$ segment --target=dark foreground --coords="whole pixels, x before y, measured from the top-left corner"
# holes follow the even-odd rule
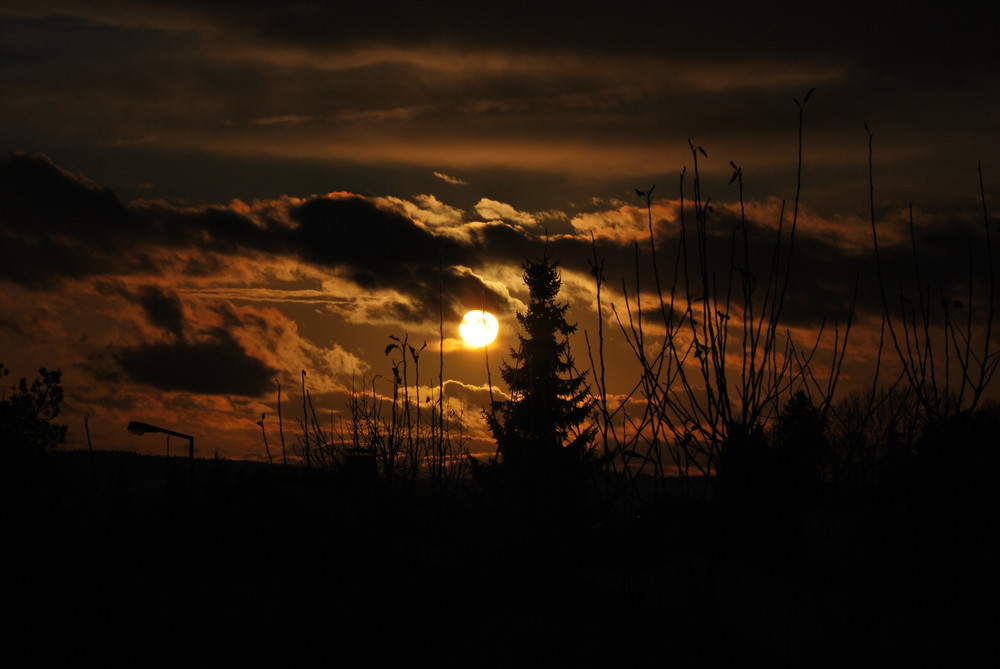
[[[384,486],[305,471],[226,461],[197,460],[193,478],[185,460],[122,453],[54,453],[28,466],[4,462],[4,608],[9,641],[40,653],[69,644],[81,654],[106,654],[132,646],[159,653],[215,649],[255,653],[268,650],[352,665],[419,659],[476,666],[531,666],[605,660],[620,665],[663,663],[734,665],[758,657],[780,665],[838,666],[869,660],[901,665],[936,657],[958,657],[985,648],[994,634],[996,518],[988,491],[839,495],[788,508],[761,501],[707,503],[680,496],[616,511],[518,516],[505,512],[470,485],[442,494],[388,492]]]

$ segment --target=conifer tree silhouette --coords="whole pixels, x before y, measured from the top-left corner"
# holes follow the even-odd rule
[[[578,487],[581,471],[596,430],[593,426],[582,427],[593,408],[584,374],[576,373],[567,338],[577,328],[566,321],[567,304],[557,302],[561,281],[557,262],[545,254],[542,258],[524,264],[524,281],[529,289],[529,304],[526,314],[516,314],[524,333],[519,334],[519,347],[510,351],[512,363],[502,362],[501,374],[509,389],[510,400],[494,402],[485,418],[497,443],[507,480],[535,499],[530,502],[544,505],[555,496],[566,495],[568,486]]]

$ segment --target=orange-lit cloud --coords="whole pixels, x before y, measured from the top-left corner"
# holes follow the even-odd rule
[[[531,227],[537,224],[536,218],[529,213],[520,211],[508,204],[486,198],[482,198],[474,207],[477,213],[487,221],[504,221],[515,224],[520,227]]]
[[[468,185],[468,182],[461,179],[438,171],[434,171],[433,175],[439,179],[447,183],[454,185]]]

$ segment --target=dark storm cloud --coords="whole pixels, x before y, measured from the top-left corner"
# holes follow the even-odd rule
[[[453,265],[477,262],[475,250],[429,233],[405,216],[376,207],[366,200],[358,197],[330,199],[314,199],[303,204],[292,215],[298,226],[288,232],[288,243],[303,259],[323,266],[347,269],[349,278],[364,290],[393,289],[411,298],[414,305],[403,308],[397,302],[396,309],[399,316],[413,316],[424,310],[423,320],[428,312],[428,306],[443,300],[447,318],[458,318],[468,305],[484,303],[502,312],[509,310],[506,300],[474,275],[458,271]]]
[[[215,207],[187,210],[160,203],[148,203],[132,206],[123,205],[111,191],[61,169],[44,156],[15,153],[0,168],[0,230],[4,243],[0,248],[0,276],[27,286],[51,285],[61,279],[100,275],[120,275],[158,271],[147,253],[157,247],[181,249],[192,248],[223,253],[233,253],[243,249],[278,250],[281,242],[273,231],[264,230],[245,217],[225,208]]]
[[[169,391],[183,391],[206,394],[260,396],[273,390],[273,378],[277,371],[251,355],[226,331],[215,330],[204,340],[193,342],[153,343],[124,348],[117,352],[117,362],[129,380]]]
[[[50,285],[60,279],[97,275],[121,276],[141,271],[158,273],[148,256],[157,248],[234,255],[250,252],[292,257],[340,272],[364,290],[393,289],[421,304],[437,304],[440,289],[451,313],[472,299],[503,310],[506,301],[476,277],[456,271],[452,266],[474,261],[471,249],[433,235],[400,214],[380,208],[360,197],[315,198],[291,209],[287,220],[267,214],[254,221],[246,215],[225,207],[178,208],[161,202],[139,203],[127,208],[109,191],[59,169],[45,157],[17,154],[0,167],[0,230],[5,242],[0,253],[0,277],[28,286]],[[182,308],[176,295],[147,285],[141,293],[125,295],[142,306],[153,323],[178,334],[182,326]],[[210,256],[184,257],[185,268],[201,274],[224,270],[224,265]]]
[[[562,265],[578,271],[588,272],[588,261],[593,258],[593,249],[590,240],[577,236],[562,235],[549,238],[502,223],[485,226],[477,232],[477,248],[492,260],[522,264],[528,261],[540,258],[546,254],[558,259]],[[602,242],[598,248],[617,257],[625,247],[618,245],[610,245]]]
[[[260,331],[265,331],[269,329],[266,322],[257,315],[250,313],[238,313],[230,302],[220,302],[210,308],[222,319],[222,326],[229,331],[238,329],[242,329],[249,326]]]
[[[447,319],[457,319],[465,309],[481,306],[501,314],[514,311],[507,299],[463,267],[477,268],[495,262],[519,264],[548,252],[566,269],[585,275],[591,272],[595,249],[585,235],[556,235],[547,241],[536,232],[500,222],[475,228],[468,243],[437,237],[407,217],[358,196],[313,197],[300,204],[253,214],[233,207],[178,208],[162,202],[124,206],[110,191],[60,169],[47,159],[17,154],[0,167],[0,232],[4,239],[0,277],[31,287],[45,286],[64,277],[123,276],[139,272],[160,273],[151,258],[166,248],[180,254],[184,267],[209,274],[226,269],[224,258],[256,254],[295,258],[335,272],[367,291],[394,290],[407,299],[386,304],[384,313],[407,322],[427,320],[441,299]],[[784,318],[791,324],[842,321],[859,277],[858,307],[864,312],[880,312],[881,301],[871,248],[859,253],[840,239],[870,238],[863,219],[849,219],[843,232],[816,217],[804,216],[798,227]],[[958,215],[918,225],[918,242],[925,275],[950,296],[965,285],[970,234],[975,248],[982,249],[982,223]],[[646,293],[655,287],[648,242],[640,237],[637,247],[628,239],[597,239],[597,255],[612,290],[619,291],[623,282],[634,295],[638,261],[640,284]],[[743,270],[742,231],[736,207],[718,205],[708,219],[710,268],[724,285],[735,271],[734,292],[739,295],[739,272]],[[750,211],[750,269],[761,295],[775,250],[777,209],[759,205]],[[179,337],[184,330],[183,307],[177,294],[151,284],[125,296],[142,307],[150,322]],[[655,220],[662,285],[673,275],[679,232],[677,221]],[[890,277],[912,276],[909,247],[889,242],[883,250],[884,271]],[[879,212],[895,230],[893,239],[909,238],[897,213]],[[786,205],[781,254],[788,254],[791,206]],[[985,259],[975,258],[975,267],[985,267]]]
[[[129,235],[133,220],[126,207],[108,190],[62,171],[46,158],[17,153],[0,165],[0,253],[0,276],[26,285],[50,285],[65,276],[77,277],[101,273],[109,264],[126,265],[135,260],[127,257],[119,259],[122,239]]]
[[[137,298],[139,303],[150,322],[180,338],[184,331],[184,314],[182,302],[176,293],[168,289],[152,285],[143,285],[138,289]]]
[[[347,265],[353,269],[355,281],[362,285],[377,285],[389,283],[401,274],[409,273],[414,266],[425,266],[434,263],[443,245],[441,241],[418,227],[410,220],[400,215],[380,210],[361,198],[311,200],[304,204],[293,214],[299,225],[290,235],[290,244],[300,252],[306,260],[329,266]]]
[[[476,232],[476,248],[483,256],[487,256],[492,262],[502,262],[519,266],[547,255],[555,259],[562,269],[591,275],[596,251],[598,263],[605,267],[605,280],[613,281],[612,288],[618,290],[622,276],[628,280],[630,287],[634,283],[635,267],[637,255],[646,280],[653,284],[648,270],[651,266],[647,241],[640,239],[637,249],[630,240],[618,241],[603,239],[592,240],[581,235],[560,235],[549,238],[503,223],[498,223],[483,227]]]
[[[94,282],[94,287],[100,294],[108,296],[120,296],[139,306],[150,323],[179,338],[184,338],[185,323],[184,308],[180,297],[171,289],[156,285],[142,285],[133,291],[123,281],[116,279],[103,279]]]
[[[882,289],[894,310],[902,297],[916,301],[917,267],[925,290],[930,290],[935,302],[941,298],[955,299],[971,289],[980,301],[988,291],[988,268],[990,249],[981,212],[971,211],[936,214],[916,210],[912,239],[906,209],[883,209],[876,214],[881,262],[880,274],[868,219],[848,217],[833,221],[821,219],[803,209],[792,237],[792,205],[788,204],[779,238],[776,211],[773,219],[765,209],[755,209],[748,215],[747,242],[749,251],[744,252],[744,231],[735,207],[718,205],[707,219],[707,271],[718,295],[724,296],[730,284],[735,306],[742,304],[745,277],[758,304],[770,286],[772,291],[783,298],[782,319],[788,326],[810,328],[824,321],[828,326],[845,323],[853,300],[857,317],[879,318],[883,310]],[[671,277],[678,241],[676,232],[659,239],[661,277]],[[703,292],[700,279],[696,275],[693,282],[695,298]],[[992,236],[993,258],[997,252],[997,236]]]
[[[219,252],[232,252],[240,248],[266,248],[271,242],[262,230],[244,217],[222,208],[209,208],[187,211],[160,204],[131,207],[122,204],[111,191],[61,169],[44,156],[16,153],[0,165],[0,229],[5,242],[0,249],[0,276],[27,285],[49,285],[61,279],[104,274],[127,274],[154,269],[145,253],[152,247],[196,247]]]
[[[481,248],[487,249],[494,258],[508,260],[523,261],[529,254],[538,250],[538,239],[508,224],[497,224],[485,227],[478,232]]]
[[[748,214],[745,231],[736,208],[717,205],[705,216],[705,275],[700,272],[699,249],[693,211],[687,211],[688,268],[678,261],[682,247],[679,224],[661,227],[657,234],[657,262],[663,292],[670,293],[676,277],[675,310],[684,311],[690,298],[694,310],[698,312],[707,288],[717,307],[724,309],[729,294],[732,312],[741,310],[748,294],[754,306],[754,313],[759,317],[762,305],[780,297],[782,320],[786,325],[810,327],[822,322],[844,322],[847,317],[857,277],[872,277],[873,259],[869,253],[857,254],[817,235],[804,215],[796,226],[793,240],[790,205],[786,210],[780,232],[777,228],[777,211],[773,220],[767,210]],[[643,290],[655,294],[656,281],[652,274],[652,262],[648,253],[640,254],[640,263],[646,270],[641,279]],[[864,283],[869,290],[860,296],[864,305],[875,309],[875,284]],[[634,291],[634,280],[630,276],[628,284]],[[663,319],[654,314],[654,321]]]

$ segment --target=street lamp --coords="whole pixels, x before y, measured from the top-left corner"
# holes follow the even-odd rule
[[[189,459],[193,468],[194,452],[194,437],[189,435],[144,423],[136,421],[133,421],[128,424],[127,429],[129,433],[142,436],[147,433],[163,433],[169,435],[187,439],[189,443]]]

